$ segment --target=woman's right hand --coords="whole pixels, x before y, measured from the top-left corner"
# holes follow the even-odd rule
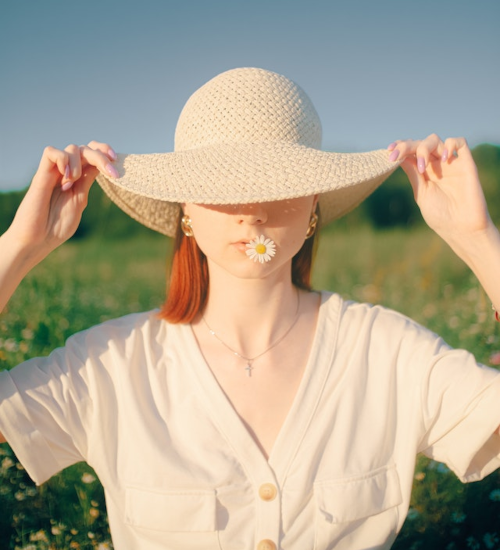
[[[19,250],[32,266],[39,262],[58,246],[70,238],[75,232],[80,222],[83,211],[87,204],[89,190],[99,171],[113,177],[119,177],[112,163],[117,157],[110,145],[93,141],[86,146],[69,145],[63,151],[49,146],[45,148],[37,171],[8,231]]]

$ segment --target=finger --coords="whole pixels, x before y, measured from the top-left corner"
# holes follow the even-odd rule
[[[87,144],[87,148],[88,147],[92,149],[98,150],[102,152],[108,156],[110,160],[114,161],[117,159],[117,155],[113,148],[108,144],[106,143],[98,142],[93,140]]]
[[[68,156],[68,164],[66,168],[65,173],[62,179],[62,190],[65,191],[69,190],[72,187],[73,183],[79,179],[81,175],[81,161],[80,150],[78,146],[74,144],[70,144],[64,149]]]
[[[98,173],[98,169],[89,165],[82,169],[82,175],[77,185],[73,188],[75,196],[78,201],[84,209],[87,205],[88,201],[88,197],[90,189],[93,184]]]
[[[414,156],[417,160],[417,169],[423,175],[431,158],[440,158],[443,151],[443,142],[436,134],[432,134],[422,140],[401,140],[393,142],[389,147],[392,147],[392,152],[388,160],[393,161],[398,159],[403,160],[409,157]]]
[[[447,138],[444,143],[443,147],[443,151],[441,157],[442,162],[451,162],[453,158],[457,157],[460,151],[462,154],[466,153],[470,155],[470,151],[466,139],[462,137],[457,138]]]
[[[437,134],[431,134],[417,145],[415,153],[417,160],[417,168],[419,173],[423,174],[432,158],[441,158],[442,156],[444,146],[442,141]]]
[[[116,155],[109,145],[100,143],[95,141],[90,143],[93,147],[87,146],[68,145],[65,149],[69,159],[69,163],[62,181],[62,190],[67,191],[72,188],[74,183],[78,181],[78,193],[82,190],[83,196],[87,193],[98,172],[101,171],[113,177],[118,177],[118,174],[111,164],[112,160],[109,155]]]
[[[33,180],[35,187],[40,182],[46,182],[46,178],[36,177],[45,174],[49,174],[52,176],[50,179],[52,185],[54,185],[68,172],[69,156],[67,152],[58,149],[48,145],[43,151],[37,172]]]
[[[83,162],[96,168],[102,173],[113,178],[119,178],[119,175],[116,169],[111,162],[107,154],[98,149],[94,149],[87,146],[80,146],[80,153]]]
[[[399,157],[399,159],[403,159],[409,155],[414,154],[416,147],[419,142],[410,139],[408,140],[397,140],[392,143],[387,148],[392,151],[391,155],[389,157],[389,161],[396,161]]]
[[[408,156],[400,165],[401,167],[407,175],[412,188],[415,201],[418,202],[419,189],[425,180],[418,170],[416,157],[412,156]]]

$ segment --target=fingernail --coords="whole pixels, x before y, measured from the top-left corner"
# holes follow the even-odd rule
[[[65,169],[64,178],[67,179],[69,178],[70,173],[70,169],[69,165],[66,165]]]
[[[387,149],[391,151],[396,147],[396,143],[394,142],[392,142],[392,143],[388,145]]]
[[[115,151],[110,147],[108,151],[108,155],[112,160],[116,160],[117,159],[117,155]]]
[[[109,175],[110,175],[114,178],[119,178],[119,175],[117,171],[113,165],[109,164],[107,164],[106,167],[106,169]]]
[[[442,162],[445,162],[448,158],[448,150],[446,149],[443,150],[442,159],[441,157]]]
[[[394,150],[389,157],[389,161],[396,161],[399,155],[399,151],[398,150]]]
[[[424,158],[420,157],[417,160],[417,166],[419,173],[424,173],[425,171],[425,162]]]
[[[62,191],[66,191],[70,189],[73,185],[73,182],[71,181],[69,181],[67,182],[61,186]]]

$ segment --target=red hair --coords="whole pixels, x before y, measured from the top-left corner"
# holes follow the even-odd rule
[[[206,256],[199,248],[194,237],[186,237],[183,232],[179,221],[174,242],[173,255],[170,271],[170,276],[167,288],[167,298],[158,316],[171,323],[190,323],[197,315],[205,309],[208,296],[209,280],[208,266]],[[306,239],[301,248],[292,259],[292,282],[296,287],[306,290],[311,290],[311,272],[315,249],[316,233],[312,237]]]

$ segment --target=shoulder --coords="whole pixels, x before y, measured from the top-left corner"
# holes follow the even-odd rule
[[[451,349],[440,336],[407,316],[384,306],[346,300],[334,293],[322,292],[322,304],[331,312],[335,311],[338,318],[339,344],[352,345],[360,345],[364,344],[381,349],[402,351],[406,348],[413,349],[417,346],[423,351],[431,352],[432,354]]]
[[[330,311],[334,311],[338,312],[339,318],[342,323],[349,323],[356,326],[363,324],[376,324],[380,323],[384,324],[399,325],[410,328],[417,327],[427,330],[412,319],[396,311],[381,305],[368,303],[359,302],[344,299],[339,295],[335,293],[326,291],[321,291],[321,305]]]
[[[130,314],[103,322],[75,334],[68,338],[65,348],[74,350],[81,348],[87,351],[92,350],[96,353],[111,349],[124,351],[132,345],[136,347],[141,342],[147,346],[149,342],[153,342],[159,339],[162,332],[167,331],[168,324],[159,317],[157,309],[150,311]]]

